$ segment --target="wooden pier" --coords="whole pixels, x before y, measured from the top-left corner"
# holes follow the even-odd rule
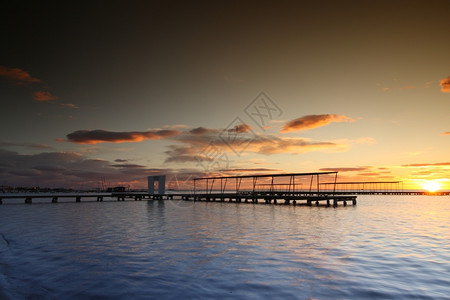
[[[332,196],[325,194],[319,195],[299,194],[282,194],[278,193],[274,194],[246,193],[235,194],[231,193],[209,194],[177,193],[160,195],[158,194],[150,195],[146,192],[132,193],[123,192],[125,193],[91,194],[77,194],[39,195],[41,194],[29,195],[0,195],[0,205],[7,199],[19,199],[23,201],[22,203],[29,204],[35,203],[39,199],[48,201],[39,203],[68,203],[70,199],[74,202],[83,202],[124,201],[132,200],[136,201],[147,200],[172,200],[199,201],[232,202],[239,203],[294,204],[319,205],[319,203],[324,203],[328,206],[332,205],[337,206],[340,201],[343,205],[347,205],[347,200],[356,205],[356,196],[348,195]],[[62,199],[66,199],[66,201],[61,202]]]
[[[332,206],[336,207],[340,201],[345,207],[349,201],[354,205],[356,205],[356,200],[357,196],[351,195],[339,195],[317,194],[313,195],[309,194],[286,194],[246,193],[237,194],[231,193],[209,193],[207,194],[188,194],[182,195],[182,199],[186,201],[196,201],[219,202],[225,202],[263,204],[274,204],[297,205],[301,204],[309,206],[315,205],[318,206],[321,204],[328,206],[334,205]]]
[[[416,195],[449,196],[449,191],[436,192],[414,191],[405,191],[400,187],[400,182],[337,182],[337,172],[316,172],[314,173],[299,173],[214,177],[196,178],[192,180],[193,188],[188,192],[176,192],[160,194],[150,194],[146,192],[80,193],[66,193],[44,194],[35,193],[25,194],[0,194],[0,204],[3,204],[5,199],[20,199],[26,204],[32,204],[33,200],[42,199],[40,203],[77,202],[88,201],[92,202],[136,200],[173,200],[240,203],[267,204],[305,205],[309,206],[318,205],[337,207],[339,203],[345,206],[349,203],[356,205],[357,195]],[[321,182],[322,176],[331,181]],[[348,187],[357,188],[353,190]]]
[[[32,204],[34,199],[51,199],[51,203],[58,203],[62,199],[72,199],[76,202],[81,202],[83,198],[85,200],[94,199],[98,202],[102,202],[106,199],[121,201],[125,201],[125,199],[129,199],[140,200],[146,199],[150,200],[157,199],[162,199],[163,195],[149,195],[148,193],[140,192],[125,192],[123,193],[89,193],[67,194],[36,194],[14,195],[0,195],[0,204],[3,204],[3,199],[23,199],[25,204]]]
[[[236,176],[196,178],[193,180],[194,188],[192,195],[183,195],[182,198],[187,201],[212,201],[244,203],[255,203],[275,204],[282,203],[288,205],[304,204],[308,205],[324,203],[328,206],[332,204],[335,208],[340,202],[346,207],[348,200],[355,206],[357,195],[339,195],[335,194],[335,189],[326,192],[320,191],[320,180],[322,176],[331,177],[336,183],[337,177],[337,172],[316,172],[312,173],[299,173],[277,174]],[[302,188],[309,184],[309,188],[305,189]]]

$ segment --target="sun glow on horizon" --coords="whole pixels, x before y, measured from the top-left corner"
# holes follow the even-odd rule
[[[427,180],[423,183],[422,187],[430,192],[434,192],[440,189],[441,187],[440,183],[435,180]]]

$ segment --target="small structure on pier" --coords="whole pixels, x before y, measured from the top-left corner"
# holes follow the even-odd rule
[[[154,194],[160,195],[164,195],[165,193],[165,189],[166,175],[159,175],[157,176],[148,176],[148,194],[151,195],[156,195]],[[157,193],[155,193],[155,190],[157,190]]]

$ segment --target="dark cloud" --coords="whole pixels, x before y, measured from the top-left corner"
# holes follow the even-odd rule
[[[109,142],[110,143],[137,142],[145,140],[158,140],[166,138],[175,136],[181,133],[180,131],[172,130],[159,130],[140,132],[115,132],[103,130],[81,130],[68,134],[67,137],[68,141],[75,143],[84,144],[93,144]]]
[[[344,115],[328,114],[323,114],[321,115],[307,115],[290,121],[286,123],[280,131],[280,132],[285,133],[294,131],[298,131],[311,129],[323,126],[328,124],[332,122],[352,122],[355,120]]]
[[[217,138],[217,136],[203,135],[182,134],[176,137],[175,140],[183,143],[185,145],[172,145],[168,147],[171,149],[165,152],[168,156],[165,162],[178,162],[182,163],[187,162],[212,161],[223,153],[235,152],[236,153],[254,153],[267,155],[280,154],[300,154],[313,151],[342,151],[347,149],[349,146],[343,143],[325,142],[315,142],[308,139],[296,138],[288,138],[272,136],[266,136],[256,135],[250,132],[238,133],[231,138]]]
[[[216,129],[211,129],[203,127],[198,127],[189,131],[189,133],[196,135],[216,134],[217,134],[221,131]]]
[[[166,158],[165,163],[171,163],[175,162],[179,163],[194,162],[208,161],[212,161],[214,159],[201,154],[200,155],[198,148],[194,147],[186,146],[170,145],[168,150],[164,152],[168,157]]]
[[[115,159],[114,162],[121,163],[127,162],[129,160],[123,159]]]
[[[51,149],[51,147],[47,145],[43,144],[35,143],[21,143],[5,142],[1,142],[0,145],[4,147],[21,147],[37,149]]]
[[[450,76],[447,77],[440,80],[441,91],[445,93],[450,93]]]
[[[138,168],[144,168],[146,167],[142,165],[132,164],[112,164],[114,165],[110,165],[113,167],[118,168],[129,168],[133,169]]]
[[[239,125],[235,125],[233,128],[229,129],[228,128],[228,132],[245,133],[249,132],[251,130],[251,126],[250,126],[246,124],[237,124]]]
[[[20,186],[61,187],[80,189],[90,189],[99,187],[101,178],[105,178],[108,183],[112,185],[129,185],[134,188],[147,188],[147,176],[165,174],[168,176],[168,185],[171,177],[176,176],[180,179],[184,179],[193,178],[194,175],[198,177],[208,176],[209,174],[190,169],[152,168],[147,168],[144,166],[128,164],[113,164],[109,161],[98,159],[91,159],[81,154],[73,152],[48,152],[31,155],[24,155],[16,152],[0,149],[0,185]]]

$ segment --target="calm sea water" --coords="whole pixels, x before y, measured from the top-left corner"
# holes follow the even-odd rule
[[[358,205],[337,208],[276,205],[166,201],[91,202],[0,206],[0,299],[203,299],[207,298],[284,299],[450,299],[450,197],[412,196],[358,196]]]

